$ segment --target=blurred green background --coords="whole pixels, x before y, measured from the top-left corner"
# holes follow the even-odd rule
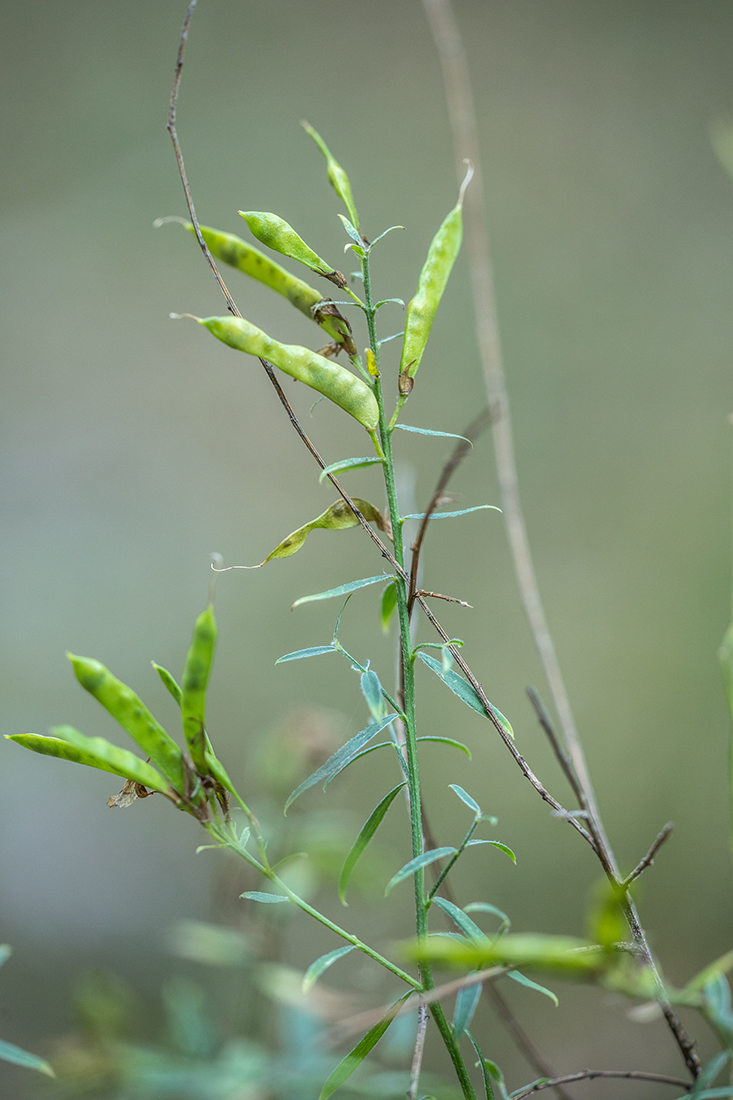
[[[581,0],[456,0],[479,113],[499,309],[523,495],[541,586],[606,821],[623,867],[633,867],[667,819],[677,827],[640,890],[643,918],[669,979],[679,984],[731,944],[731,876],[726,805],[727,720],[715,653],[730,617],[730,351],[733,344],[733,189],[710,148],[709,125],[733,115],[733,9],[729,3],[638,0],[589,5]],[[149,660],[180,670],[194,617],[206,600],[211,550],[231,564],[259,562],[289,531],[321,512],[334,498],[286,421],[261,369],[169,312],[224,313],[223,302],[193,241],[175,225],[152,230],[154,218],[185,211],[165,121],[183,3],[11,0],[2,5],[3,198],[2,617],[0,624],[2,732],[44,732],[59,721],[112,737],[115,726],[76,685],[63,651],[98,657],[141,693],[165,723],[176,719]],[[236,209],[275,209],[338,266],[344,240],[321,157],[298,124],[307,117],[349,171],[367,235],[401,223],[374,254],[376,294],[410,298],[431,236],[456,197],[450,135],[434,51],[418,0],[200,0],[190,37],[179,108],[179,132],[201,222],[247,234]],[[77,974],[98,966],[124,974],[146,1001],[154,1030],[161,978],[181,968],[165,951],[165,932],[179,918],[236,921],[237,880],[215,852],[195,856],[197,826],[155,799],[114,814],[104,804],[116,785],[101,775],[29,755],[3,742],[0,772],[0,938],[16,948],[0,979],[0,1036],[40,1051],[72,1025],[71,992]],[[281,653],[330,640],[335,606],[289,607],[296,597],[382,569],[367,539],[316,532],[297,558],[218,580],[220,645],[209,710],[211,736],[241,789],[296,708],[325,709],[338,739],[356,731],[366,715],[355,676],[334,658],[273,667]],[[501,822],[494,835],[517,851],[518,865],[479,849],[455,875],[459,900],[490,900],[511,914],[515,929],[582,934],[585,899],[598,874],[589,850],[533,796],[490,728],[423,673],[422,732],[456,735],[472,744],[474,762],[432,745],[425,753],[427,803],[442,844],[462,835],[466,813],[446,785],[459,781]],[[445,627],[466,640],[469,661],[515,729],[520,749],[558,798],[568,796],[523,692],[529,683],[546,690],[518,602],[500,517],[490,511],[434,527],[425,557],[425,585],[469,599],[475,609],[442,608]],[[560,1071],[595,1065],[678,1071],[680,1059],[660,1024],[631,1024],[620,999],[563,986],[560,1009],[519,989],[512,1000]],[[483,404],[465,259],[458,259],[405,421],[459,433]],[[378,753],[304,807],[337,811],[347,845],[395,775]],[[318,346],[320,334],[282,300],[232,274],[228,281],[243,313],[279,339]],[[379,633],[374,588],[353,598],[343,640],[390,681],[394,644]],[[410,891],[342,912],[329,885],[323,907],[383,943],[406,933]],[[399,436],[402,485],[424,506],[447,449],[440,440]],[[327,461],[366,451],[359,427],[320,403],[308,424]],[[482,439],[454,482],[463,507],[498,500],[490,439]],[[488,1011],[475,1028],[515,1085],[532,1077]],[[301,968],[335,943],[296,919],[286,961]],[[386,877],[409,856],[404,814],[395,807],[381,839]],[[382,504],[376,473],[364,470],[347,479],[351,491]],[[19,1098],[36,1083],[0,1063],[0,1082]],[[287,381],[294,407],[307,419],[311,393]],[[383,336],[402,327],[399,307],[382,310]],[[381,996],[363,975],[365,1008]],[[387,371],[397,364],[398,342],[386,346]]]

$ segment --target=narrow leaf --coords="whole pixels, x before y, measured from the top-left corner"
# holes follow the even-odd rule
[[[287,654],[279,658],[274,664],[277,664],[335,652],[338,650],[332,645],[325,646],[313,647],[304,649]]]
[[[464,935],[473,943],[481,945],[489,943],[488,937],[463,910],[448,900],[437,895],[433,900],[454,922]]]
[[[442,858],[455,854],[456,848],[447,846],[431,850],[423,853],[419,856],[412,859],[399,870],[392,878],[387,885],[385,892],[385,896],[390,892],[393,887],[411,876],[418,870]]]
[[[68,726],[55,727],[52,732],[56,736],[49,737],[32,734],[6,735],[6,739],[11,740],[32,751],[92,767],[131,780],[161,793],[170,794],[171,790],[161,775],[150,765],[132,753],[113,745],[102,738],[89,738]]]
[[[352,872],[358,860],[363,853],[397,794],[405,785],[404,781],[392,789],[378,804],[360,831],[343,865],[339,880],[339,896],[343,906],[347,905],[345,898],[346,887]]]
[[[506,854],[512,861],[516,865],[517,860],[514,852],[507,846],[499,842],[495,841],[486,841],[491,845],[497,848]]]
[[[370,711],[373,718],[378,721],[384,716],[385,704],[382,692],[381,684],[377,675],[373,670],[369,669],[360,676],[361,689]]]
[[[367,586],[394,580],[393,575],[382,574],[381,575],[347,583],[338,587],[319,593],[299,598],[292,606],[291,610],[305,603],[339,597],[350,593]]]
[[[479,816],[482,814],[482,810],[478,804],[463,788],[456,784],[449,784],[449,788],[453,790],[456,795],[471,809]]]
[[[319,1100],[327,1100],[348,1078],[358,1067],[375,1046],[379,1040],[386,1031],[402,1005],[412,993],[408,993],[399,999],[379,1022],[371,1028],[353,1049],[330,1074],[320,1094]]]
[[[323,955],[313,962],[305,973],[302,984],[302,989],[303,993],[307,993],[319,978],[331,965],[354,949],[353,945],[347,945]]]
[[[152,666],[158,674],[161,680],[171,695],[180,707],[182,694],[180,687],[170,672],[163,667],[151,661]]]
[[[13,950],[11,946],[7,944],[0,944],[0,967],[9,959],[11,955]]]
[[[502,927],[500,931],[508,930],[511,926],[511,922],[507,915],[497,907],[485,902],[470,903],[463,907],[465,913],[476,911],[480,911],[490,913],[498,917],[502,923]]]
[[[385,588],[381,601],[380,616],[382,629],[384,633],[388,632],[391,619],[397,607],[397,591],[396,584],[393,582]]]
[[[55,1073],[49,1063],[40,1057],[30,1053],[11,1043],[0,1040],[0,1059],[22,1066],[26,1068],[34,1069],[51,1077],[55,1077]]]
[[[460,698],[468,705],[483,717],[487,717],[483,704],[473,686],[456,672],[450,669],[444,669],[442,663],[437,661],[422,650],[418,650],[417,656],[442,679],[445,684]],[[514,740],[514,735],[511,725],[501,712],[492,705],[492,709],[509,736]]]
[[[292,792],[287,801],[284,808],[285,813],[296,798],[307,789],[323,780],[327,780],[334,777],[344,768],[354,755],[360,751],[386,726],[398,716],[392,713],[379,721],[371,724],[357,734],[337,750],[325,763],[305,780]]]
[[[466,1034],[470,1041],[475,1051],[482,1074],[486,1100],[495,1100],[495,1096],[488,1069],[487,1063],[470,1031],[466,1030]]]
[[[429,436],[435,436],[452,438],[464,440],[473,446],[472,441],[463,436],[452,433],[425,429],[407,425],[401,423],[397,423],[393,427],[413,433]]]
[[[517,970],[507,971],[507,976],[516,982],[529,988],[536,990],[552,1000],[556,1007],[559,1007],[559,1001],[556,995],[549,989],[533,981]]]
[[[501,509],[495,506],[486,505],[482,505],[451,512],[434,512],[430,513],[431,520],[443,518],[452,518],[464,515],[481,510],[495,510],[501,513]],[[401,517],[402,521],[413,520],[423,520],[428,513],[420,513],[418,514],[413,514]]]
[[[460,750],[463,753],[470,759],[472,758],[472,754],[466,745],[452,738],[437,736],[422,736],[417,738],[417,742],[437,742],[449,745]]]
[[[336,474],[348,470],[368,467],[374,465],[382,465],[384,460],[376,456],[369,456],[365,457],[356,457],[338,461],[324,468],[319,477],[319,482],[321,482],[326,478],[328,474]]]
[[[484,943],[464,941],[460,943],[441,938],[433,937],[410,946],[408,950],[411,957],[427,959],[436,963],[470,969],[479,969],[495,965],[508,965],[513,968],[528,966],[537,966],[554,970],[592,972],[604,963],[606,955],[603,948],[573,937],[545,935],[529,933],[511,933]]]
[[[243,899],[257,901],[257,902],[271,904],[290,901],[287,896],[257,891],[250,891],[239,895]]]
[[[452,1027],[454,1037],[457,1041],[470,1025],[482,993],[482,986],[479,982],[462,987],[457,995]]]

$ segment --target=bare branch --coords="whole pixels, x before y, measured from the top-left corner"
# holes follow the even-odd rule
[[[420,589],[414,595],[440,599],[449,602],[455,603],[467,608],[472,609],[472,605],[460,599],[439,593]]]
[[[512,1096],[513,1100],[521,1100],[547,1088],[576,1081],[609,1078],[647,1081],[660,1083],[684,1089],[688,1092],[691,1087],[690,1083],[670,1076],[639,1071],[619,1071],[585,1070],[576,1073],[538,1083],[521,1092],[514,1092]]]
[[[418,1010],[417,1032],[410,1076],[410,1082],[407,1094],[407,1100],[416,1100],[419,1081],[422,1064],[428,1018],[428,1012],[427,1008],[423,1003]]]
[[[626,888],[637,878],[642,874],[645,869],[653,864],[655,856],[661,847],[671,834],[675,825],[672,822],[668,822],[659,833],[646,855],[623,881],[621,885]]]
[[[538,693],[533,687],[527,688],[527,694],[535,710],[539,722],[549,740],[558,761],[575,794],[582,809],[587,811],[587,806],[583,789],[579,781],[573,765],[573,761],[564,749],[558,738],[546,709]]]

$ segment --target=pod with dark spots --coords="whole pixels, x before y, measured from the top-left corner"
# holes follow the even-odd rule
[[[319,292],[286,270],[275,261],[234,234],[227,233],[210,227],[200,226],[202,236],[212,255],[217,259],[253,278],[285,297],[301,312],[313,320],[351,355],[356,354],[348,322],[341,314],[336,306],[324,299]],[[185,226],[193,233],[193,224],[184,221]]]
[[[221,341],[236,349],[268,360],[285,373],[302,382],[323,395],[350,414],[370,432],[375,430],[379,421],[379,411],[376,399],[368,385],[344,367],[302,346],[281,344],[244,319],[229,317],[194,318]]]
[[[186,788],[184,759],[181,750],[154,717],[132,689],[117,679],[106,667],[96,660],[77,656],[69,653],[69,658],[79,683],[106,709],[166,776],[175,790],[183,794]]]
[[[335,270],[306,244],[288,222],[271,212],[239,211],[255,238],[268,247],[301,263],[341,287],[345,287],[347,282],[343,274]]]
[[[319,516],[290,534],[273,550],[261,564],[261,566],[274,559],[289,557],[301,548],[310,532],[315,529],[336,530],[344,530],[358,525],[359,521],[354,511],[343,499],[339,499]],[[355,506],[365,519],[376,524],[383,531],[387,531],[387,524],[384,516],[378,509],[367,501],[357,498],[352,498]]]
[[[359,230],[359,220],[353,197],[350,182],[345,171],[335,159],[319,134],[306,122],[302,122],[303,127],[316,144],[326,159],[329,182],[345,205],[350,219],[355,229]]]
[[[207,758],[207,740],[205,728],[205,700],[209,677],[213,661],[216,639],[216,624],[212,608],[210,604],[205,611],[197,618],[194,629],[192,643],[188,653],[181,684],[181,714],[183,730],[193,763],[199,775],[208,775],[210,768]]]
[[[465,190],[474,170],[470,168],[460,190],[458,202],[443,221],[430,246],[427,258],[420,275],[417,290],[407,309],[400,367],[400,378],[414,378],[424,351],[439,304],[462,241],[462,207]],[[399,390],[404,399],[407,395],[407,386],[404,382]]]

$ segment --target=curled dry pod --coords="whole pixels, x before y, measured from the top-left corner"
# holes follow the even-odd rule
[[[340,287],[345,287],[347,283],[343,274],[333,269],[305,243],[289,223],[277,215],[268,212],[240,211],[254,237],[271,249],[296,260],[333,282]]]
[[[359,521],[351,508],[343,499],[339,499],[318,517],[290,534],[275,548],[261,564],[261,566],[274,559],[289,557],[301,548],[310,532],[317,528],[328,530],[344,530],[358,525]],[[359,498],[352,498],[356,507],[366,520],[376,523],[381,530],[386,530],[385,518],[377,508],[368,502]]]
[[[400,368],[400,378],[413,378],[419,366],[430,332],[436,312],[462,241],[462,207],[465,190],[473,174],[474,168],[470,167],[461,187],[458,202],[443,221],[430,246],[427,258],[420,275],[416,294],[409,303],[407,310]],[[399,388],[404,400],[407,395],[407,383],[403,383]]]
[[[244,273],[284,296],[301,312],[313,320],[351,355],[356,354],[356,348],[351,337],[351,330],[347,321],[333,304],[324,299],[320,293],[253,246],[249,245],[238,236],[209,227],[200,226],[201,233],[210,251],[215,258]],[[182,222],[190,232],[194,232],[192,222]]]
[[[379,419],[379,409],[373,393],[366,383],[345,368],[302,346],[281,344],[244,319],[231,317],[196,318],[221,341],[238,350],[267,359],[284,372],[322,394],[352,416],[369,431],[376,429]]]
[[[181,714],[183,730],[195,768],[200,775],[207,775],[210,769],[206,756],[207,741],[205,729],[205,697],[214,654],[217,633],[213,610],[211,605],[196,619],[191,646],[188,653],[181,684]]]

